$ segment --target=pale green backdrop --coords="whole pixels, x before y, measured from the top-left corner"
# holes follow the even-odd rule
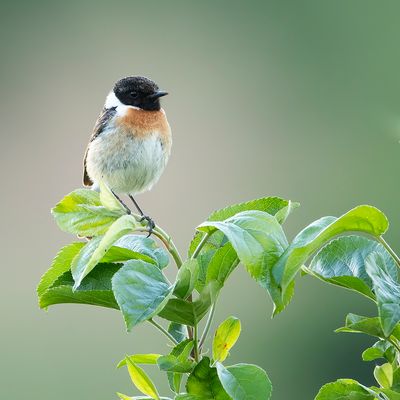
[[[0,398],[45,400],[116,399],[115,391],[136,394],[125,371],[117,371],[114,364],[126,353],[149,351],[167,352],[163,339],[147,325],[126,334],[118,312],[82,306],[57,306],[44,313],[36,305],[35,285],[59,248],[73,239],[57,229],[48,211],[61,197],[81,184],[81,159],[95,119],[113,82],[124,75],[145,74],[171,93],[163,102],[175,135],[172,157],[164,175],[153,191],[139,197],[144,209],[173,234],[183,253],[196,226],[215,208],[261,196],[280,195],[303,203],[286,225],[290,236],[320,215],[339,215],[357,204],[366,203],[380,207],[393,222],[387,239],[399,251],[400,223],[398,216],[400,140],[400,2],[364,0],[266,1],[0,1],[0,89],[1,141],[0,146],[2,253],[0,356]],[[348,312],[374,314],[374,309],[365,299],[308,278],[299,278],[294,301],[283,314],[270,321],[271,303],[264,292],[240,269],[233,276],[220,301],[216,322],[233,313],[243,321],[243,333],[229,361],[258,363],[267,370],[274,384],[273,400],[311,400],[323,382],[350,376],[370,385],[373,365],[362,363],[359,352],[371,342],[361,337],[333,334]],[[154,374],[163,391],[167,383]]]

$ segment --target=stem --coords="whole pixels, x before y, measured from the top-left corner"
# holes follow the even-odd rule
[[[398,255],[395,252],[389,245],[381,235],[379,238],[378,236],[378,241],[382,244],[392,257],[394,259],[400,269],[400,259]]]
[[[153,231],[154,235],[158,237],[163,243],[168,251],[172,256],[179,270],[183,262],[181,257],[177,248],[173,242],[172,238],[161,228],[158,226],[156,226]]]
[[[206,339],[210,329],[215,312],[216,304],[217,303],[213,303],[211,306],[210,312],[202,335],[200,341],[199,348],[201,349]]]
[[[202,238],[200,242],[193,253],[191,258],[193,259],[197,257],[201,250],[204,245],[208,239],[211,235],[211,233],[207,232]]]
[[[178,343],[174,337],[163,327],[155,321],[152,319],[147,320],[154,326],[167,337],[175,345],[179,344]]]
[[[194,358],[197,363],[199,360],[199,354],[198,337],[198,327],[197,323],[194,327],[194,349],[193,347],[194,353]]]

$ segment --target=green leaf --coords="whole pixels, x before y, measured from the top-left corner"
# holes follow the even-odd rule
[[[99,264],[97,268],[88,275],[78,290],[73,291],[74,282],[71,273],[68,271],[58,277],[56,281],[41,294],[39,298],[39,304],[41,308],[45,308],[51,305],[66,303],[72,303],[93,305],[98,306],[115,309],[119,309],[113,293],[111,289],[111,278],[121,266],[117,264]]]
[[[175,346],[172,350],[170,354],[173,357],[179,362],[183,363],[188,361],[191,352],[193,348],[193,340],[187,339]],[[167,372],[167,374],[169,385],[172,391],[179,394],[180,390],[181,382],[183,377],[182,373],[176,372]],[[191,371],[193,368],[193,364],[189,370]]]
[[[319,392],[315,398],[315,400],[374,400],[376,397],[371,390],[369,390],[360,384],[356,381],[351,379],[340,379],[338,380],[327,384],[322,387]]]
[[[324,217],[314,222],[301,231],[295,238],[291,244],[277,262],[273,269],[273,274],[277,282],[282,288],[284,292],[294,279],[297,273],[310,256],[321,247],[329,242],[337,235],[349,232],[360,231],[378,237],[382,235],[388,228],[388,222],[386,217],[381,211],[371,206],[363,205],[355,208],[338,218],[334,217]]]
[[[394,361],[396,357],[396,351],[391,343],[385,340],[380,340],[373,345],[373,346],[368,348],[362,353],[362,357],[363,361],[372,361],[380,358],[384,358],[390,362]]]
[[[206,286],[204,288],[195,302],[189,302],[185,300],[174,298],[170,299],[162,310],[157,314],[161,317],[167,320],[181,324],[192,326],[198,324],[207,313],[212,303],[214,303],[218,295],[220,288],[216,282],[211,282]]]
[[[205,232],[212,233],[217,229],[223,232],[229,240],[236,252],[239,258],[250,274],[260,285],[268,290],[275,304],[275,310],[279,311],[283,309],[288,300],[281,301],[282,296],[272,276],[271,271],[273,266],[288,246],[286,237],[281,226],[274,217],[264,212],[258,211],[246,211],[237,214],[230,218],[221,222],[206,222],[200,225],[198,229]]]
[[[184,393],[178,395],[173,399],[178,400],[209,400],[209,398],[200,395],[196,395]]]
[[[335,332],[361,333],[367,334],[374,337],[385,338],[384,334],[382,330],[379,317],[365,317],[350,313],[346,317],[345,326],[337,329]]]
[[[213,281],[217,281],[220,286],[222,287],[229,276],[237,266],[239,262],[236,252],[230,243],[226,243],[223,247],[220,248],[215,252],[208,265],[205,281],[206,284]]]
[[[84,242],[75,242],[77,243],[72,243],[62,248],[59,252],[54,259],[50,268],[42,277],[37,288],[37,293],[39,298],[50,288],[59,277],[69,270],[73,259],[84,246]]]
[[[397,276],[397,269],[393,274],[393,267],[396,268],[396,266],[380,253],[374,252],[366,258],[366,270],[371,279],[378,304],[378,309],[383,331],[386,337],[388,337],[400,320],[400,287]],[[393,276],[395,272],[396,276],[394,278]]]
[[[158,366],[159,366],[160,370],[164,371],[182,373],[187,373],[192,371],[194,367],[195,363],[192,361],[187,360],[185,361],[179,361],[178,358],[172,355],[167,355],[159,358],[157,362]]]
[[[99,198],[102,205],[107,209],[111,211],[116,211],[121,213],[122,214],[126,214],[127,210],[125,208],[121,203],[115,196],[106,184],[102,181],[100,181],[100,193]]]
[[[160,400],[157,390],[155,386],[144,370],[139,367],[134,363],[127,357],[126,362],[128,369],[129,374],[133,383],[137,388],[140,391],[146,395],[151,397],[151,398],[156,400]]]
[[[147,263],[140,260],[132,260],[125,263],[123,267],[113,276],[112,281],[113,292],[123,314],[128,331],[134,326],[141,322],[149,319],[160,312],[167,302],[172,293],[173,288],[158,267],[153,264]]]
[[[169,261],[169,257],[167,252],[162,248],[158,246],[156,241],[150,238],[140,235],[129,234],[123,236],[114,243],[114,246],[131,250],[132,252],[139,253],[144,257],[151,259],[150,262],[154,262],[158,265],[160,269],[164,269],[168,265]],[[145,258],[144,261],[148,261]]]
[[[289,216],[294,210],[300,206],[300,203],[296,202],[291,202],[293,201],[289,200],[287,206],[286,206],[282,208],[274,214],[276,218],[280,224],[283,224]]]
[[[393,369],[392,364],[388,363],[386,363],[380,366],[376,366],[374,370],[374,375],[376,380],[380,385],[383,388],[387,389],[391,388],[391,387],[393,383]]]
[[[79,189],[72,192],[66,196],[52,209],[52,213],[57,223],[61,230],[84,237],[85,236],[95,236],[104,234],[114,221],[124,214],[120,211],[111,211],[101,205],[99,193],[95,191],[87,189]]]
[[[199,262],[195,259],[189,259],[184,262],[182,266],[181,266],[177,275],[175,287],[174,291],[174,295],[180,298],[185,299],[191,294],[195,286],[196,282],[198,278],[199,270]]]
[[[241,325],[240,320],[235,317],[231,316],[221,323],[217,329],[214,336],[213,345],[213,359],[215,363],[217,361],[222,362],[226,359],[229,354],[229,351],[235,344],[240,335],[241,329]]]
[[[171,322],[168,327],[168,333],[170,333],[178,343],[179,343],[183,341],[187,338],[187,328],[183,325],[175,322]]]
[[[380,393],[382,393],[386,396],[385,399],[390,400],[400,400],[400,393],[397,392],[390,389],[381,389],[383,388],[376,390]]]
[[[375,301],[375,296],[372,290],[372,282],[366,270],[366,259],[370,253],[377,252],[383,256],[387,264],[391,275],[397,277],[397,267],[393,260],[381,244],[364,237],[352,235],[338,238],[332,241],[327,245],[321,249],[313,259],[307,271],[313,275],[329,283],[347,288],[358,292]]]
[[[117,240],[123,236],[134,231],[138,225],[134,217],[130,215],[124,215],[114,222],[103,237],[96,237],[89,241],[86,245],[74,259],[71,266],[71,271],[75,281],[75,289],[79,287],[83,279],[100,261]]]
[[[142,396],[138,396],[130,397],[123,394],[117,392],[117,394],[120,398],[122,400],[141,400],[152,399],[152,397]],[[164,397],[160,397],[160,400],[171,400],[170,398]]]
[[[134,355],[128,356],[126,357],[118,363],[117,368],[119,368],[126,365],[126,359],[129,358],[133,363],[138,364],[147,364],[156,365],[157,363],[158,358],[162,356],[161,354],[136,354]]]
[[[229,396],[234,400],[249,400],[270,399],[272,392],[272,385],[265,371],[256,365],[244,364],[238,364],[225,368],[221,363],[217,363],[216,366],[219,379],[223,387]]]
[[[210,361],[208,357],[204,357],[195,368],[188,378],[186,385],[187,394],[198,396],[201,398],[211,400],[211,399],[222,400],[230,400],[231,398],[224,389],[218,377],[216,368],[210,367]]]

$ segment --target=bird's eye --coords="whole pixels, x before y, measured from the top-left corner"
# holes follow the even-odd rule
[[[138,93],[133,91],[134,92],[130,92],[129,94],[131,98],[137,98],[138,97]]]

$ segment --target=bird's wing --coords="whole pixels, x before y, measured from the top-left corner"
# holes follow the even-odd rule
[[[93,185],[93,183],[87,172],[86,161],[89,147],[90,143],[96,139],[103,131],[107,125],[111,118],[113,118],[116,113],[116,107],[109,108],[104,108],[100,114],[96,122],[85,153],[84,160],[83,182],[85,186],[89,186]]]

